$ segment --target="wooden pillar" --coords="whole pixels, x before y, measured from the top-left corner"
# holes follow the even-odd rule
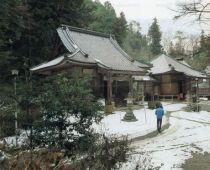
[[[196,83],[196,103],[198,103],[199,97],[199,88],[198,84],[199,80],[198,78],[195,79]],[[198,109],[198,104],[197,106],[197,111]]]
[[[137,81],[137,91],[139,94],[140,88],[140,81]]]
[[[129,78],[129,92],[133,95],[131,96],[135,95],[133,93],[133,80],[131,75]]]
[[[154,101],[155,100],[154,95],[154,83],[152,82],[150,82],[152,87],[152,101]]]
[[[100,93],[101,97],[104,97],[104,76],[105,75],[101,74],[100,79],[100,90],[101,92]]]
[[[108,102],[111,102],[112,100],[112,82],[111,75],[112,77],[111,73],[108,73],[107,76],[107,98]]]
[[[206,95],[209,95],[210,91],[210,81],[207,77],[206,81],[208,82],[207,93]],[[205,79],[201,80],[204,81],[204,80]]]
[[[163,94],[162,90],[163,91],[162,89],[163,79],[161,74],[160,79],[160,83],[159,87],[160,85],[160,90],[159,95],[162,95]]]
[[[189,83],[189,101],[192,102],[192,94],[193,96],[192,91],[193,91],[192,86],[192,80],[190,76]]]
[[[118,88],[117,84],[118,84],[116,79],[115,84],[115,98],[117,96]]]
[[[190,77],[189,82],[189,89],[190,97],[192,94],[192,89],[193,91],[192,86],[192,79]]]
[[[145,98],[145,92],[146,88],[145,90],[146,86],[146,81],[143,81],[143,98]],[[144,102],[144,101],[143,100],[143,102]]]

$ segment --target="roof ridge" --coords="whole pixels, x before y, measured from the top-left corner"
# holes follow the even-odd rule
[[[72,39],[66,31],[66,34],[64,34],[64,31],[62,28],[61,30],[63,33],[63,34],[68,42],[71,44],[73,44],[72,46],[75,50],[76,51],[78,47],[78,46]],[[76,45],[77,47],[74,46],[74,43]],[[58,30],[58,29],[57,28],[57,30]],[[66,38],[66,36],[67,36],[67,37]],[[73,52],[73,51],[72,50],[72,52]]]
[[[164,54],[161,54],[161,56],[163,56],[163,57],[165,61],[168,65],[167,66],[169,69],[172,69],[172,67],[175,67],[171,65],[170,63],[168,63],[167,58],[164,57],[165,55],[166,57],[171,58]],[[170,64],[170,65],[169,65]],[[171,65],[171,66],[170,65]],[[172,66],[172,67],[171,67]]]
[[[190,69],[198,72],[203,73],[203,72],[197,70],[182,63],[173,58],[169,56],[164,54],[165,56],[178,63],[184,66],[189,68]]]
[[[77,53],[79,51],[85,56],[83,57],[88,57],[88,54],[82,50],[74,40],[74,38],[73,40],[69,32],[70,31],[65,31],[66,33],[66,35],[64,34],[64,29],[63,29],[59,27],[58,29],[57,27],[57,31],[60,29],[63,33],[63,34],[68,42],[69,42],[74,49],[74,51],[71,51],[66,47],[67,50],[72,53]]]
[[[78,32],[83,33],[90,34],[91,35],[100,36],[106,38],[110,38],[110,35],[112,34],[107,34],[102,32],[94,31],[87,29],[76,27],[71,26],[63,24],[61,24],[61,27],[67,27],[69,30]]]

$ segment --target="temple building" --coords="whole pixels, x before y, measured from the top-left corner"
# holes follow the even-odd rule
[[[44,75],[48,76],[60,73],[69,74],[77,70],[81,75],[88,75],[92,77],[92,84],[95,96],[99,98],[104,98],[108,101],[118,100],[122,100],[127,97],[129,91],[133,93],[133,76],[142,76],[146,74],[150,66],[136,61],[125,52],[121,48],[113,37],[107,34],[92,31],[65,25],[61,25],[57,30],[57,32],[62,42],[66,49],[66,53],[62,54],[58,57],[52,60],[31,68],[31,72],[34,74]]]
[[[151,75],[157,80],[159,81],[154,84],[154,91],[152,95],[153,95],[161,99],[163,98],[176,99],[184,99],[186,94],[194,94],[198,93],[198,84],[201,80],[206,78],[205,74],[200,72],[193,69],[185,62],[178,60],[172,58],[164,54],[161,54],[152,61],[150,62],[153,66],[151,69]]]

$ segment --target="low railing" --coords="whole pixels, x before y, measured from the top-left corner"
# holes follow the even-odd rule
[[[164,100],[162,101],[169,100],[173,101],[178,99],[178,95],[177,94],[175,95],[157,95],[157,99],[160,100]]]

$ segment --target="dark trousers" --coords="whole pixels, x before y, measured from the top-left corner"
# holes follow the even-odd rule
[[[161,132],[162,120],[163,119],[157,119],[157,128],[158,132]]]

